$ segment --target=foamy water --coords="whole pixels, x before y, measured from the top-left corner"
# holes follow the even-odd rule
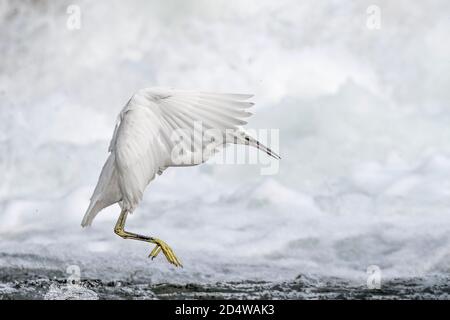
[[[3,1],[0,10],[0,111],[0,209],[0,266],[64,269],[71,264],[79,264],[83,275],[104,278],[125,278],[137,275],[159,281],[211,281],[241,279],[284,280],[302,273],[365,279],[367,266],[378,265],[386,277],[448,275],[450,262],[450,110],[449,106],[450,44],[444,39],[450,27],[448,2],[411,3],[406,1],[381,1],[381,30],[371,30],[366,27],[368,2],[260,1],[258,6],[251,2],[174,1],[167,5],[146,1],[77,1],[52,3]],[[79,226],[104,161],[117,114],[135,90],[149,85],[213,91],[255,93],[254,117],[250,119],[249,128],[280,129],[279,153],[282,157],[278,175],[261,176],[261,165],[205,165],[186,169],[171,168],[150,184],[140,207],[128,221],[129,230],[159,237],[171,245],[186,267],[182,271],[171,268],[161,256],[153,262],[146,258],[152,247],[142,243],[122,240],[112,232],[119,210],[117,205],[103,211],[89,230]],[[79,4],[82,15],[81,30],[66,29],[67,4]]]

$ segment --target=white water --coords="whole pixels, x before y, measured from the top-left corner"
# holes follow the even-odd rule
[[[135,1],[86,1],[34,2],[1,0],[0,13],[0,209],[0,265],[65,269],[68,264],[80,264],[83,275],[110,278],[144,276],[155,280],[206,281],[241,279],[290,279],[299,274],[333,275],[364,279],[367,266],[377,264],[386,276],[420,276],[449,273],[450,257],[450,44],[446,40],[450,26],[448,1],[377,1],[381,9],[381,30],[368,30],[366,9],[373,2],[305,1],[233,1]],[[257,94],[251,128],[280,128],[280,174],[261,177],[260,166],[205,165],[186,169],[170,169],[151,184],[138,211],[129,220],[129,230],[160,237],[169,243],[186,266],[182,271],[171,268],[161,256],[153,262],[145,258],[151,249],[147,244],[119,239],[112,231],[119,208],[115,206],[103,211],[88,231],[79,226],[105,158],[117,113],[135,90],[148,86],[171,86],[180,88]],[[82,29],[70,32],[66,27],[66,5],[79,4],[82,15]]]

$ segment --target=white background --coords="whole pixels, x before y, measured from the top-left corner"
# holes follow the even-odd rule
[[[385,276],[419,276],[450,273],[450,58],[448,1],[166,1],[0,1],[0,265],[64,270],[70,264],[79,264],[83,275],[107,278],[145,277],[157,281],[207,281],[242,279],[291,279],[299,274],[333,275],[349,278],[365,278],[368,265],[378,265]],[[116,116],[133,92],[148,85],[227,92],[254,93],[255,111],[248,128],[280,129],[279,152],[282,158],[278,175],[260,176],[261,165],[206,165],[184,169],[171,168],[150,184],[140,207],[128,221],[129,230],[162,238],[171,245],[186,268],[177,271],[161,257],[152,262],[146,258],[152,247],[147,244],[119,239],[112,230],[120,208],[116,205],[100,213],[90,230],[79,227],[103,163]],[[73,3],[81,8],[81,30],[68,30],[66,7]],[[381,28],[375,31],[366,27],[368,6],[375,3],[381,10]]]

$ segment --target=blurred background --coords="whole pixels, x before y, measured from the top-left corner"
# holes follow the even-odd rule
[[[82,276],[104,279],[146,278],[151,281],[198,282],[292,279],[298,275],[333,276],[365,282],[369,265],[378,265],[385,278],[444,275],[450,273],[450,45],[448,39],[450,2],[446,1],[197,1],[16,1],[0,0],[0,268],[66,270],[67,265],[80,265]],[[152,261],[146,258],[153,246],[139,242],[122,240],[112,232],[120,209],[116,204],[99,214],[91,229],[79,227],[104,161],[118,112],[137,89],[152,86],[167,86],[184,89],[255,94],[253,113],[247,128],[280,129],[279,152],[282,158],[277,175],[261,176],[261,165],[206,165],[182,169],[171,168],[151,183],[138,210],[128,220],[128,230],[159,237],[170,244],[185,266],[181,271],[170,266],[162,256]],[[78,5],[81,15],[80,29],[68,29],[68,5]],[[380,9],[380,29],[368,28],[368,7],[374,4]]]

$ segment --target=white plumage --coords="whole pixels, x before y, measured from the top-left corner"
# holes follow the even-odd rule
[[[252,115],[246,110],[254,104],[246,101],[251,95],[243,94],[224,94],[200,92],[155,88],[141,89],[135,93],[120,113],[109,148],[110,154],[103,168],[97,185],[91,198],[91,202],[83,219],[82,226],[89,226],[99,211],[115,203],[119,203],[123,211],[132,212],[137,206],[142,198],[145,188],[154,178],[157,173],[161,174],[167,167],[180,166],[179,159],[174,159],[172,152],[175,143],[171,137],[175,130],[182,129],[193,137],[195,121],[201,121],[205,129],[217,129],[225,138],[221,141],[209,141],[205,146],[203,141],[194,140],[194,149],[215,148],[227,143],[246,144],[257,148],[278,159],[278,155],[245,133],[240,126],[247,124],[243,119]],[[207,157],[189,163],[181,165],[197,165],[207,160]]]

